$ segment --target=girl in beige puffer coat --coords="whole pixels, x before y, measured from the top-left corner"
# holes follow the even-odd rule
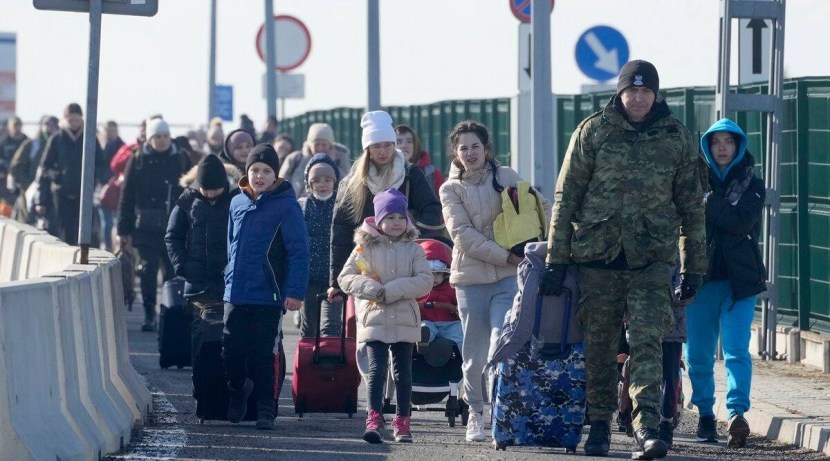
[[[410,404],[412,384],[412,357],[414,344],[420,340],[420,312],[416,299],[429,293],[433,283],[433,276],[423,250],[415,241],[419,233],[408,218],[406,197],[394,188],[377,193],[373,200],[375,217],[368,217],[354,235],[356,245],[338,278],[341,289],[355,298],[357,322],[357,340],[365,344],[369,359],[368,390],[369,409],[363,439],[371,443],[382,443],[383,418],[381,414],[383,397],[389,361],[388,356],[391,349],[398,408],[393,423],[395,441],[411,443],[410,422]]]

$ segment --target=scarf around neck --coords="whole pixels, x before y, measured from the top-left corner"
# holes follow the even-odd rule
[[[391,189],[398,189],[403,183],[406,177],[406,162],[402,153],[397,149],[392,162],[392,167],[391,179],[388,184],[382,182],[382,178],[373,162],[371,163],[367,177],[365,179],[365,183],[370,192],[375,195],[384,190]]]

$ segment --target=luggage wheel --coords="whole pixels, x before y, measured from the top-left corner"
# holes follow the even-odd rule
[[[494,440],[493,445],[496,450],[496,451],[503,450],[501,451],[506,451],[507,443],[505,442],[498,442],[495,441]]]
[[[455,427],[456,414],[456,410],[452,409],[446,411],[446,415],[448,420],[448,423],[449,427]]]
[[[184,368],[184,365],[177,365],[177,369],[181,370],[182,369]]]
[[[348,414],[348,418],[351,418],[349,419],[353,418],[354,414],[355,413],[348,413],[347,416]]]
[[[631,459],[634,460],[643,460],[647,461],[652,460],[655,458],[645,456],[644,452],[640,451],[634,451],[636,452],[632,452]]]
[[[576,446],[573,446],[569,447],[565,447],[565,450],[566,454],[569,453],[573,453],[575,454],[577,450],[577,448]]]
[[[199,423],[200,425],[204,425],[205,421],[205,419],[203,418],[199,418]]]

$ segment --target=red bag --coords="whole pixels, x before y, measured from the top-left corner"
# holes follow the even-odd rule
[[[105,185],[101,188],[99,200],[103,207],[113,211],[117,210],[120,198],[121,188],[123,180],[123,175],[111,177]]]
[[[315,336],[310,338],[302,338],[298,343],[295,355],[292,393],[296,412],[301,417],[306,413],[345,413],[351,418],[357,411],[358,389],[361,379],[356,362],[356,339],[346,337],[346,328],[342,328],[340,337],[320,337],[320,310],[322,302],[326,297],[325,292],[317,296],[318,321]],[[344,299],[344,309],[343,324],[346,325],[345,294],[340,294]]]

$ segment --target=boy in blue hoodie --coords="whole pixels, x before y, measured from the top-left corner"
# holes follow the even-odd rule
[[[340,178],[339,171],[336,163],[328,154],[319,153],[314,155],[306,166],[304,174],[308,195],[298,199],[304,214],[310,249],[310,258],[316,263],[310,267],[308,285],[304,306],[299,312],[300,316],[299,326],[301,337],[314,337],[318,320],[317,301],[316,296],[320,293],[325,293],[329,284],[329,270],[331,226],[337,188]],[[342,301],[323,301],[320,323],[322,336],[339,336],[342,325]]]
[[[224,367],[231,395],[228,410],[228,420],[236,424],[243,419],[247,410],[247,399],[256,388],[257,416],[257,429],[274,430],[275,397],[274,392],[274,347],[283,308],[292,311],[300,309],[307,287],[309,264],[309,250],[306,232],[294,224],[304,219],[292,187],[275,173],[279,170],[279,160],[272,146],[260,143],[251,151],[246,162],[246,175],[239,182],[241,192],[231,200],[228,228],[228,264],[225,271],[224,354]],[[247,377],[247,364],[252,367],[255,382]]]

